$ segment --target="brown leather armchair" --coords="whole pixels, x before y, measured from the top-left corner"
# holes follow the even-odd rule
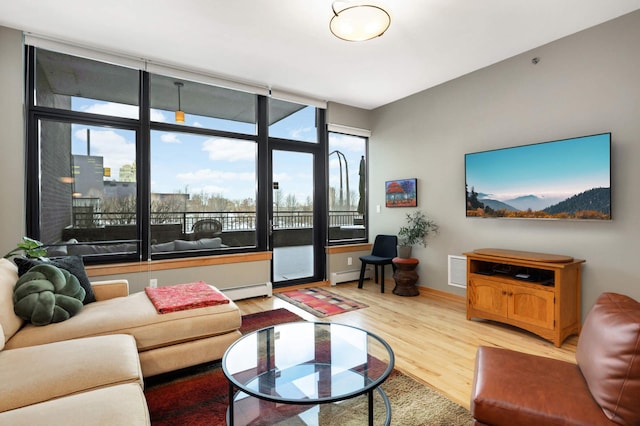
[[[640,303],[629,297],[613,293],[604,293],[598,299],[586,317],[576,350],[576,364],[500,348],[480,346],[477,352],[475,373],[471,397],[471,411],[477,425],[640,425]]]

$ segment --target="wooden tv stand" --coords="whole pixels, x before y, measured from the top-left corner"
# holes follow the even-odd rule
[[[550,254],[487,248],[463,254],[467,257],[467,319],[477,318],[497,321],[515,326],[536,334],[560,347],[567,336],[580,333],[581,323],[580,303],[581,265],[586,261],[567,256]]]

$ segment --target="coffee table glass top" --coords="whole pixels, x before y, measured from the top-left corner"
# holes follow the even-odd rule
[[[377,388],[388,376],[394,367],[394,355],[389,345],[376,335],[355,327],[340,324],[300,322],[273,326],[245,335],[229,347],[224,356],[222,364],[225,374],[234,386],[250,395],[271,401],[301,404],[314,404],[338,401],[356,396]]]

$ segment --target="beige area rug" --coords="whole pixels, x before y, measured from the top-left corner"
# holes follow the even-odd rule
[[[395,370],[382,386],[390,400],[392,408],[392,425],[419,425],[466,426],[472,424],[472,417],[469,411],[430,388]]]
[[[398,426],[425,426],[429,425],[446,426],[467,426],[472,424],[472,418],[469,411],[448,399],[434,390],[414,380],[410,377],[394,369],[382,386],[389,399],[391,407],[391,425]],[[367,410],[368,406],[366,396],[361,396],[355,399],[345,401],[341,403],[321,407],[321,425],[358,426],[363,425],[363,419],[367,418]],[[376,391],[374,399],[374,425],[385,425],[386,411],[381,397]],[[293,423],[283,423],[279,426],[290,425]]]

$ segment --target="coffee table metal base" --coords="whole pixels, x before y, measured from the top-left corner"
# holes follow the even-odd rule
[[[227,425],[243,425],[251,423],[253,425],[270,425],[277,421],[285,421],[299,416],[322,404],[309,405],[289,403],[285,404],[262,400],[251,396],[241,391],[237,391],[231,384],[229,391],[233,397],[233,401],[227,409],[226,418]],[[384,405],[385,415],[384,425],[389,426],[391,421],[391,408],[389,400],[386,394],[382,388],[378,387],[369,392],[365,395],[368,400],[368,406],[367,413],[369,426],[374,426],[374,396],[373,392],[377,392]],[[304,420],[300,419],[308,425],[320,425],[320,419],[316,419],[318,423],[308,422],[308,417]],[[264,422],[262,423],[249,413],[258,413]],[[328,403],[329,404],[339,404],[338,402]]]

